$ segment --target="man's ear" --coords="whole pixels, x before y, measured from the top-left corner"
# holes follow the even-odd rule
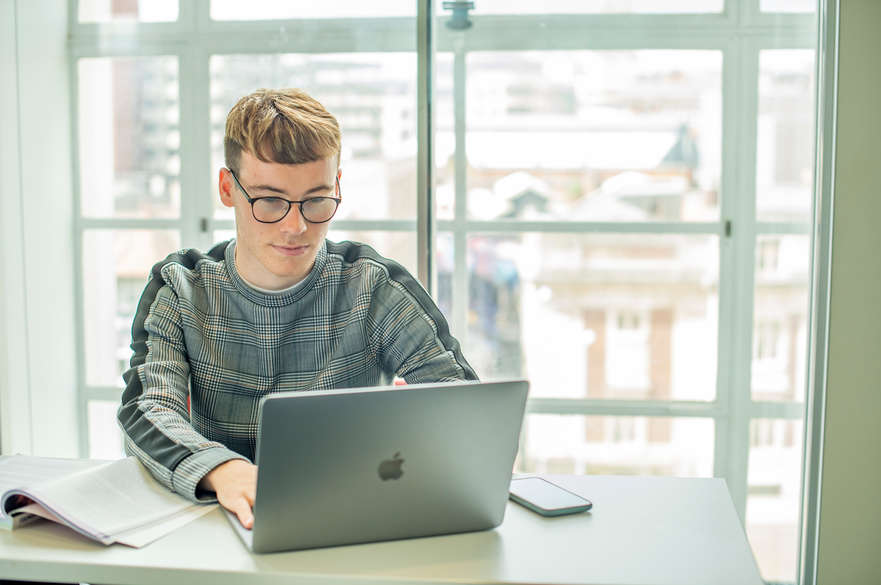
[[[342,170],[341,167],[338,167],[336,178],[336,179],[338,183],[341,178],[342,174]],[[337,195],[340,199],[342,198],[341,194],[342,190],[340,189],[339,193]]]
[[[221,168],[219,174],[219,179],[218,186],[220,199],[223,205],[227,207],[233,207],[233,191],[236,187],[232,176],[229,170],[225,168]]]

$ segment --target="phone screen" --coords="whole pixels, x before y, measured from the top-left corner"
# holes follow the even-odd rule
[[[519,498],[541,509],[550,511],[575,508],[586,509],[591,506],[590,501],[583,498],[541,478],[535,477],[513,479],[510,484],[510,492],[515,499]]]

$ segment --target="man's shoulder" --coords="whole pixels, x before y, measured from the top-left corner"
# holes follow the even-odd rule
[[[372,279],[379,278],[385,280],[410,282],[415,280],[408,270],[396,261],[381,255],[370,245],[358,242],[348,241],[333,242],[327,239],[328,267],[345,279],[347,277],[368,276]]]
[[[193,283],[202,280],[207,276],[217,273],[218,268],[222,268],[225,261],[225,254],[229,241],[214,245],[208,252],[193,248],[185,248],[172,253],[154,265],[151,271],[151,278],[159,280],[167,284],[171,284],[182,279]]]
[[[327,241],[329,271],[325,271],[325,285],[338,290],[356,290],[360,294],[369,293],[372,298],[390,306],[403,302],[420,306],[424,312],[436,311],[435,304],[418,280],[399,262],[383,256],[369,245],[351,241],[335,242]]]

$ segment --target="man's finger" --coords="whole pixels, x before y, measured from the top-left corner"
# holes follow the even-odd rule
[[[253,515],[251,505],[244,499],[240,499],[235,507],[235,510],[233,510],[243,527],[250,530],[253,525]]]
[[[251,511],[246,513],[237,515],[240,522],[245,529],[250,530],[253,528],[253,515]]]

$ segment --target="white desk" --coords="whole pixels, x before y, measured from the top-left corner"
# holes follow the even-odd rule
[[[762,585],[762,581],[723,480],[594,476],[546,476],[595,502],[592,512],[567,517],[543,518],[509,501],[503,525],[493,531],[265,555],[252,555],[243,547],[219,509],[140,550],[94,544],[57,525],[45,523],[11,532],[0,532],[0,578],[30,580],[130,584],[192,585],[393,583],[404,584],[450,583],[637,584]]]

